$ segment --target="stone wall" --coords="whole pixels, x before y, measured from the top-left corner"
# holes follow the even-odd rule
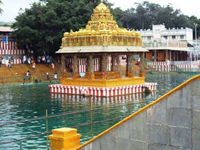
[[[108,133],[101,136],[92,142],[81,149],[82,150],[200,150],[200,80],[195,80],[181,88],[159,102],[149,107],[124,123],[108,132]]]

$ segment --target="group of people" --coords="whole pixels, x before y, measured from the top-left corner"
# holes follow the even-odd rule
[[[32,82],[39,83],[37,82],[41,82],[41,78],[39,81],[37,74],[36,70],[35,72],[34,70],[33,76],[29,70],[26,72],[26,77],[24,77],[24,81],[23,85],[26,81],[26,80],[30,82],[32,78]],[[51,83],[50,77],[48,72],[46,72],[46,76],[48,82],[49,80]],[[56,71],[55,70],[54,76],[53,76],[55,80],[58,78],[58,75]]]
[[[37,63],[45,63],[50,64],[51,62],[49,55],[45,56],[46,55],[42,56],[38,56],[37,59]]]
[[[21,57],[21,63],[24,64],[31,64],[35,62],[34,58],[33,57],[33,56],[28,57],[25,55]]]
[[[7,67],[8,68],[12,68],[13,63],[14,65],[14,60],[13,56],[9,55],[7,55],[6,58],[3,58],[1,55],[0,60],[0,66],[4,63]],[[4,60],[4,61],[3,62],[3,60]]]
[[[13,56],[9,56],[11,55],[7,56],[8,57],[6,62],[6,66],[9,68],[12,68],[13,63],[14,65],[14,60]]]
[[[32,64],[32,68],[35,69],[36,67],[36,62],[33,56],[27,58],[27,56],[25,55],[21,57],[21,60],[22,64]],[[37,60],[37,63],[41,63],[45,64],[43,63],[50,64],[51,63],[51,66],[53,70],[55,66],[53,62],[52,64],[50,60],[50,57],[48,56],[38,56],[36,60]]]
[[[3,57],[0,57],[0,67],[1,67],[3,59]]]

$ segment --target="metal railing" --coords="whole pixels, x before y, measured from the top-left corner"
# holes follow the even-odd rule
[[[91,106],[90,109],[85,110],[81,111],[73,112],[57,115],[52,116],[48,116],[47,111],[46,109],[46,117],[36,118],[33,119],[20,121],[7,123],[3,124],[0,124],[0,127],[13,125],[18,124],[26,123],[38,120],[46,120],[46,132],[41,133],[39,134],[33,135],[26,137],[18,139],[14,139],[10,141],[4,142],[0,142],[0,145],[4,145],[12,143],[19,142],[19,146],[21,150],[22,148],[22,141],[36,137],[43,136],[41,135],[45,135],[49,136],[47,135],[53,132],[49,131],[48,130],[48,119],[53,118],[67,116],[71,115],[84,113],[87,112],[91,114],[90,117],[90,122],[83,123],[78,125],[70,126],[68,127],[74,128],[91,125],[101,123],[110,121],[120,119],[122,119],[130,115],[130,114],[134,112],[131,112],[123,114],[123,116],[119,116],[112,118],[107,119],[98,121],[93,121],[93,117],[92,112],[105,109],[109,109],[126,106],[141,104],[145,105],[145,104],[149,102],[149,103],[153,101],[151,100],[146,100],[144,101],[131,103],[114,106],[105,107],[97,108],[92,108],[92,104],[89,106]],[[47,142],[47,150],[48,148],[48,140]]]

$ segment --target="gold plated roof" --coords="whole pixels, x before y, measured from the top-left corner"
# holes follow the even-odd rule
[[[109,7],[107,7],[101,0],[101,3],[94,9],[94,13],[91,15],[91,19],[87,24],[85,29],[79,29],[79,31],[75,32],[72,31],[64,33],[64,37],[62,40],[62,47],[75,46],[97,46],[104,45],[125,46],[142,46],[142,40],[140,34],[135,32],[135,30],[129,31],[127,29],[123,28],[119,28],[110,11]]]

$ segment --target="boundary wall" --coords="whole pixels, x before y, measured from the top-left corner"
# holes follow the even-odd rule
[[[190,79],[155,101],[133,114],[123,120],[107,130],[95,137],[91,140],[77,148],[81,150],[200,150],[200,79],[200,74]]]
[[[164,62],[148,62],[147,64],[153,68],[155,70],[161,72],[181,72],[179,71],[186,72],[199,72],[200,70],[200,61],[173,61],[169,62],[171,61],[166,62],[162,61]]]

